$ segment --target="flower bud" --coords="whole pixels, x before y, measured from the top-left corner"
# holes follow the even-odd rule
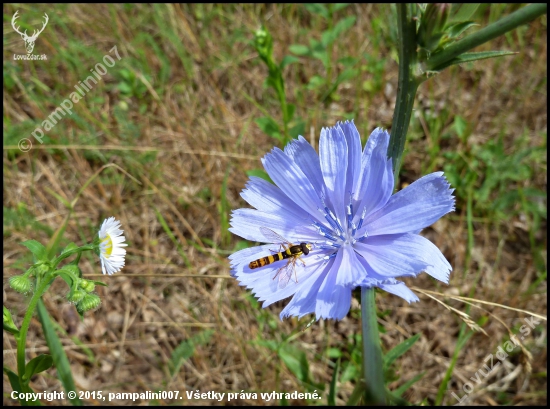
[[[45,274],[49,271],[50,271],[50,267],[48,264],[40,263],[39,264],[35,266],[33,273],[37,276],[41,276]]]
[[[67,299],[71,302],[78,303],[83,300],[87,293],[85,290],[78,288],[72,293],[72,296],[70,293],[67,295]]]
[[[27,293],[31,290],[32,286],[32,284],[30,280],[27,276],[23,275],[18,275],[10,277],[9,282],[11,288],[20,293],[26,294]]]
[[[255,32],[255,39],[257,46],[263,47],[268,41],[269,37],[269,33],[262,27]]]
[[[99,296],[95,294],[86,294],[82,300],[77,304],[77,308],[81,313],[97,308],[101,304],[101,300]]]
[[[255,32],[255,47],[259,55],[268,65],[272,58],[273,45],[273,41],[271,35],[266,29],[263,27]]]
[[[445,33],[444,31],[451,9],[451,3],[431,3],[427,5],[425,10],[422,15],[418,32],[418,44],[423,48],[429,51],[435,50],[438,46],[441,39]]]
[[[4,329],[13,334],[18,334],[19,332],[18,328],[17,327],[13,321],[13,319],[10,311],[4,306],[3,309],[3,323]]]
[[[426,10],[422,19],[426,18],[426,21],[428,34],[434,33],[438,33],[443,31],[447,22],[451,9],[451,3],[431,3],[427,5]]]
[[[91,293],[95,288],[95,283],[91,281],[83,279],[82,279],[79,284],[82,289],[87,293]]]

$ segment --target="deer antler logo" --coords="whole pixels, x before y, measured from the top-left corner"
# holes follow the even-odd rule
[[[20,34],[24,41],[26,49],[28,54],[32,53],[35,43],[39,35],[45,28],[49,20],[48,16],[45,12],[45,20],[41,29],[39,30],[34,30],[33,35],[28,37],[26,29],[25,32],[21,32],[19,28],[15,24],[15,22],[18,17],[18,12],[17,10],[13,17],[11,22],[12,26],[16,32]]]

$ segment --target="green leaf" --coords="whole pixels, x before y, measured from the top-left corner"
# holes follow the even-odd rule
[[[53,235],[48,243],[47,248],[47,253],[50,258],[54,256],[57,249],[65,231],[68,225],[68,223],[70,218],[69,217],[65,217],[65,218],[62,225],[57,229],[54,235]]]
[[[348,382],[348,381],[356,379],[360,372],[359,368],[355,363],[351,362],[350,361],[343,371],[342,374],[340,381],[342,383]]]
[[[10,326],[6,323],[4,321],[3,325],[3,329],[8,332],[16,336],[19,336],[19,330],[15,328]]]
[[[339,358],[336,363],[334,370],[333,368],[333,373],[331,381],[329,388],[329,392],[327,400],[328,400],[328,405],[331,406],[336,406],[336,401],[335,403],[336,395],[336,386],[338,377],[338,373],[340,368],[340,358]]]
[[[280,69],[282,70],[287,66],[293,63],[301,61],[297,58],[297,57],[289,55],[286,55],[283,59],[280,64]]]
[[[7,374],[11,385],[14,391],[18,392],[19,394],[18,398],[21,406],[42,406],[42,405],[39,399],[34,400],[22,399],[21,396],[26,396],[24,394],[30,393],[34,393],[31,387],[27,384],[21,383],[19,378],[17,374],[16,374],[8,368],[4,366],[3,368],[5,373]]]
[[[366,391],[366,386],[364,382],[362,381],[358,381],[355,387],[346,404],[346,406],[356,406],[360,400],[363,395],[364,397],[364,395]]]
[[[294,139],[299,138],[297,137],[301,135],[303,136],[305,132],[305,121],[301,120],[300,120],[293,126],[288,130],[288,134]]]
[[[420,337],[422,333],[417,333],[417,334],[406,340],[401,343],[388,352],[384,357],[384,367],[387,368],[398,358],[408,351]]]
[[[263,132],[267,134],[267,135],[280,141],[282,140],[282,136],[279,129],[279,125],[272,118],[268,117],[255,118],[255,122]]]
[[[78,266],[77,266],[73,264],[66,264],[68,265],[63,266],[59,271],[63,270],[70,274],[71,274],[76,277],[80,277],[81,276],[81,272]]]
[[[426,372],[421,372],[423,373],[418,374],[408,381],[393,391],[392,390],[392,395],[397,397],[401,397],[403,393],[407,390],[415,383],[421,379],[422,379]]]
[[[337,62],[343,65],[344,67],[349,68],[357,64],[358,60],[359,59],[349,56],[345,57],[344,57],[337,60]]]
[[[408,402],[404,399],[394,394],[393,392],[386,390],[386,394],[387,400],[391,405],[396,406],[410,406],[410,403]]]
[[[27,381],[34,375],[38,373],[42,372],[50,368],[53,364],[53,360],[51,356],[52,355],[42,354],[34,358],[29,361],[25,367],[25,373],[23,379]]]
[[[254,169],[246,171],[246,173],[249,177],[253,176],[261,178],[273,184],[275,184],[274,183],[266,172],[262,169]]]
[[[339,21],[335,26],[333,30],[335,31],[336,35],[338,35],[342,34],[353,26],[356,20],[356,16],[352,15],[345,18]]]
[[[327,30],[323,32],[321,36],[321,43],[323,46],[325,48],[336,40],[336,35],[335,35],[333,30]]]
[[[305,3],[304,6],[307,10],[313,14],[316,14],[321,16],[326,19],[330,18],[329,17],[329,12],[328,10],[323,4],[319,3]]]
[[[61,277],[64,280],[69,287],[70,289],[70,296],[71,298],[76,288],[76,281],[74,280],[74,276],[68,272],[62,269],[56,272],[60,278]]]
[[[335,12],[343,9],[349,6],[351,4],[349,3],[337,3],[333,5],[333,11]]]
[[[337,78],[336,83],[338,85],[343,82],[358,76],[359,70],[351,68],[346,68],[343,72],[339,74]]]
[[[466,344],[471,337],[475,332],[470,330],[466,330],[466,325],[463,321],[459,334],[458,339],[455,345],[455,349],[449,365],[446,372],[444,377],[441,382],[438,389],[438,393],[436,396],[435,405],[439,406],[442,402],[445,395],[448,391],[448,384],[451,379],[458,357]]]
[[[29,249],[33,254],[36,257],[37,261],[41,261],[45,262],[48,261],[46,248],[40,243],[38,241],[34,240],[28,240],[26,241],[21,243],[21,244]]]
[[[104,286],[104,287],[108,287],[108,284],[105,283],[100,281],[90,280],[88,281],[90,281],[97,285]]]
[[[504,51],[486,51],[482,52],[477,52],[465,53],[456,58],[444,63],[440,66],[434,68],[434,71],[440,71],[450,66],[470,62],[474,62],[480,60],[497,57],[512,55],[518,54],[518,52]]]
[[[290,104],[290,103],[286,105],[287,111],[287,117],[288,121],[291,121],[294,115],[296,106],[294,104]]]
[[[13,323],[13,318],[10,311],[9,310],[6,306],[3,306],[3,328],[10,333],[17,336],[19,335],[19,331],[14,322]]]
[[[329,59],[330,61],[329,55],[326,49],[321,49],[323,50],[316,50],[312,52],[312,57],[320,60],[323,64],[325,68],[327,68],[329,64]]]
[[[45,190],[53,196],[59,201],[64,204],[67,209],[71,209],[71,203],[58,194],[54,191],[48,187],[45,187]]]
[[[310,49],[312,53],[317,52],[321,52],[325,51],[326,47],[322,44],[322,42],[317,40],[313,38],[311,38],[310,41]]]
[[[214,332],[214,330],[204,330],[198,334],[186,340],[182,341],[178,347],[172,352],[171,361],[172,370],[171,373],[173,375],[178,372],[181,366],[188,359],[194,354],[195,348],[197,346],[207,344]]]
[[[463,139],[466,134],[467,127],[468,125],[467,121],[463,118],[461,116],[457,115],[456,117],[455,115],[453,126],[455,131],[461,140],[462,139]]]
[[[71,242],[62,250],[61,254],[63,254],[75,249],[79,247],[75,244],[76,243]]]
[[[13,390],[19,393],[23,393],[23,390],[21,385],[19,379],[18,375],[5,366],[3,366],[3,370],[7,375],[10,382],[10,384]],[[21,404],[23,405],[25,401],[24,400],[20,400]]]
[[[337,23],[332,30],[328,30],[323,33],[321,39],[322,43],[325,47],[335,41],[348,30],[353,26],[356,20],[356,16],[348,16]]]
[[[296,378],[305,383],[309,383],[310,376],[309,375],[309,366],[307,358],[305,352],[294,346],[286,344],[280,348],[278,352],[279,356],[284,363],[287,367],[296,377]]]
[[[78,266],[73,264],[69,264],[64,266],[60,269],[56,271],[56,274],[64,280],[71,290],[70,291],[70,296],[72,296],[77,285],[78,279],[82,275]]]
[[[73,391],[77,392],[77,389],[72,376],[70,364],[60,340],[56,333],[47,311],[41,299],[37,304],[37,311],[39,319],[42,325],[44,335],[54,363],[57,371],[57,376],[60,380],[66,392]],[[82,401],[77,397],[69,399],[72,405],[77,406],[82,406]]]
[[[244,240],[238,240],[234,247],[233,251],[231,252],[236,252],[244,249],[250,247],[248,241]]]
[[[273,352],[277,352],[279,345],[277,341],[273,340],[267,340],[260,339],[252,341],[253,344],[261,346],[266,348]]]
[[[118,88],[122,94],[128,94],[126,95],[132,94],[132,90],[133,90],[131,86],[125,82],[122,82],[118,84]]]
[[[466,21],[464,22],[458,23],[451,26],[446,30],[447,35],[451,38],[455,38],[462,34],[465,31],[471,27],[477,25],[479,25],[474,22],[470,21]]]
[[[451,14],[447,23],[463,22],[470,19],[477,10],[480,5],[479,3],[456,3],[452,5]]]
[[[325,81],[322,77],[318,75],[315,75],[311,77],[308,85],[307,86],[308,89],[312,90],[324,85]]]
[[[310,48],[305,45],[298,44],[294,44],[289,46],[289,48],[290,52],[294,53],[294,54],[302,56],[306,56],[310,54]]]

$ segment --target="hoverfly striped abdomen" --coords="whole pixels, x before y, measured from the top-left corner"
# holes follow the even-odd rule
[[[262,267],[273,263],[280,260],[287,259],[309,253],[309,250],[306,243],[300,243],[300,245],[293,245],[281,252],[276,253],[250,262],[249,267],[251,269]],[[303,249],[306,249],[306,253]]]
[[[279,276],[278,286],[282,289],[286,286],[292,275],[294,273],[297,283],[296,262],[299,261],[305,266],[305,262],[301,258],[302,255],[308,255],[313,248],[313,245],[305,242],[294,244],[285,239],[270,229],[262,227],[260,229],[263,235],[270,241],[279,244],[283,250],[274,254],[260,258],[249,263],[249,268],[252,269],[260,268],[284,259],[288,259],[288,262],[280,267],[273,278],[274,279]]]

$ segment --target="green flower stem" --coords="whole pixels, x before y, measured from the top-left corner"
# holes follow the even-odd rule
[[[53,262],[53,269],[57,268],[58,264],[63,260],[69,257],[74,254],[78,254],[78,259],[80,259],[81,253],[84,251],[89,251],[94,249],[94,244],[88,244],[81,247],[75,248],[65,252],[56,258]]]
[[[467,36],[446,48],[442,51],[433,55],[427,62],[427,70],[437,70],[438,67],[466,52],[501,35],[531,21],[540,16],[547,13],[547,3],[544,4],[530,4],[486,27],[472,34]]]
[[[280,102],[283,113],[283,130],[285,138],[288,138],[288,124],[290,121],[288,113],[288,109],[285,92],[284,87],[284,81],[282,75],[281,69],[277,69],[277,92]]]
[[[333,46],[334,42],[332,40],[327,46],[327,52],[326,50],[327,55],[326,78],[325,85],[328,91],[331,89],[332,65],[332,58]],[[327,4],[328,14],[327,31],[331,31],[333,28],[333,4]]]
[[[25,360],[26,338],[31,319],[38,302],[40,298],[51,283],[51,278],[49,274],[46,274],[38,286],[31,299],[22,323],[19,334],[16,338],[17,340],[17,361],[18,373],[21,384],[26,382],[22,380],[25,373],[25,367],[26,365]]]
[[[392,123],[391,134],[388,151],[388,158],[392,158],[392,163],[394,170],[394,179],[397,184],[401,161],[405,145],[406,136],[412,113],[416,92],[422,80],[414,75],[416,64],[416,23],[412,18],[415,4],[397,4],[399,45],[399,71],[397,97]]]
[[[371,288],[361,287],[361,294],[362,329],[363,357],[363,373],[366,386],[365,399],[365,404],[386,405],[382,353],[378,329],[375,299],[375,288]]]
[[[415,76],[415,69],[417,64],[416,49],[416,22],[412,19],[416,4],[397,4],[399,42],[399,67],[398,90],[395,109],[392,123],[391,134],[388,151],[388,157],[392,159],[395,180],[397,184],[402,155],[404,150],[405,142],[417,88],[422,81],[419,77]],[[378,329],[375,300],[375,289],[362,287],[361,304],[362,314],[363,372],[366,389],[365,394],[365,404],[386,405],[386,398],[382,353]]]

